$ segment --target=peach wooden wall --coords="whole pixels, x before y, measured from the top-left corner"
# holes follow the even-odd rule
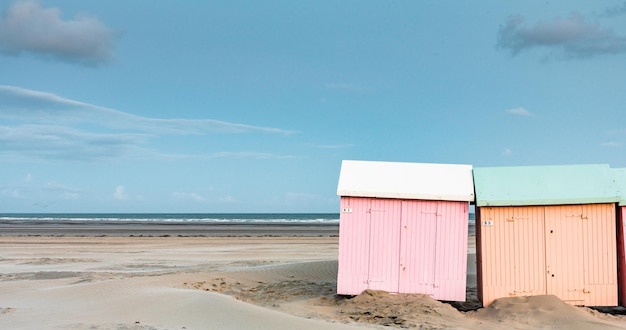
[[[580,205],[493,207],[479,207],[477,223],[477,263],[477,270],[479,274],[479,297],[485,307],[495,299],[502,297],[554,294],[569,304],[591,306],[617,306],[617,268],[615,214],[615,204],[586,204]]]
[[[338,282],[336,291],[340,294],[356,295],[367,289],[374,289],[397,293],[417,293],[428,294],[437,299],[443,300],[464,301],[466,292],[467,241],[468,219],[468,202],[409,200],[365,198],[359,197],[341,197]]]

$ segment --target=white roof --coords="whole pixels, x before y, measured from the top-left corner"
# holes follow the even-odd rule
[[[344,160],[342,163],[337,192],[339,196],[388,198],[407,199],[436,200],[455,201],[474,201],[474,189],[471,165],[389,162]]]

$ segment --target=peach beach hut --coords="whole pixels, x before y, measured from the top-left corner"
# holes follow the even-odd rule
[[[363,161],[343,160],[341,168],[337,192],[340,197],[340,221],[337,294],[356,295],[367,289],[381,290],[393,293],[416,293],[427,294],[438,300],[461,301],[466,300],[466,281],[468,222],[468,206],[475,198],[470,165]]]
[[[473,169],[476,198],[478,296],[485,307],[498,298],[551,294],[570,304],[590,306],[615,306],[618,302],[616,231],[616,204],[620,199],[612,172],[608,165],[565,165],[561,166],[533,166],[478,168]]]

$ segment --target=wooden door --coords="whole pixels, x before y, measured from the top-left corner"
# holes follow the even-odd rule
[[[466,301],[467,276],[468,228],[469,215],[468,213],[469,203],[446,201],[439,201],[437,212],[436,245],[435,276],[435,289],[434,299],[454,301]]]
[[[342,197],[340,202],[341,206],[339,235],[338,262],[337,293],[348,295],[357,295],[368,288],[370,253],[370,203],[369,198],[347,197]]]
[[[438,203],[435,201],[406,201],[402,203],[401,245],[400,249],[399,292],[406,293],[419,293],[433,295],[436,291],[436,279],[437,243]]]
[[[618,302],[617,267],[617,254],[616,213],[615,204],[592,204],[582,205],[582,217],[584,252],[584,257],[585,263],[583,275],[585,288],[584,297],[584,305],[589,306],[616,306]]]
[[[546,274],[546,293],[555,295],[565,302],[575,305],[584,305],[585,297],[585,290],[584,275],[587,263],[585,251],[585,236],[583,230],[583,214],[581,205],[570,205],[566,206],[551,206],[545,207]]]
[[[402,204],[400,200],[383,199],[372,199],[370,211],[370,231],[368,283],[368,288],[371,289],[397,293],[399,288],[400,248],[400,232],[402,208]]]
[[[480,241],[478,272],[480,272],[479,296],[484,306],[488,305],[495,299],[505,297],[540,295],[546,293],[544,229],[544,216],[543,207],[480,207],[480,214],[479,233]]]

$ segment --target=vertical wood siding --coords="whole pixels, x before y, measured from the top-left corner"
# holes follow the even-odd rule
[[[437,222],[437,201],[425,201],[423,202],[403,202],[403,213],[405,216],[402,223],[401,252],[400,264],[401,268],[400,275],[400,292],[407,293],[420,293],[432,295],[435,291],[435,283],[436,271],[435,266],[437,258],[436,244]]]
[[[370,213],[371,219],[370,242],[369,247],[370,251],[369,270],[369,289],[380,290],[391,292],[398,292],[400,248],[401,203],[399,200],[383,199],[372,199]]]
[[[477,220],[477,231],[480,231],[480,244],[477,244],[477,252],[480,256],[480,263],[477,268],[481,280],[479,296],[485,307],[495,299],[503,297],[525,296],[545,294],[545,249],[543,237],[543,207],[480,207],[480,216]]]
[[[436,290],[433,294],[433,298],[441,300],[460,301],[466,301],[467,267],[467,251],[468,229],[469,213],[468,215],[469,203],[459,202],[438,201],[438,209],[436,243],[436,252],[435,275],[436,281],[435,286]]]
[[[479,213],[478,236],[481,242],[477,246],[477,253],[480,254],[478,272],[480,273],[479,296],[485,307],[495,299],[502,297],[553,294],[570,304],[592,306],[612,306],[617,304],[617,268],[615,214],[615,204],[590,204],[585,205],[535,206],[513,207],[481,207]]]
[[[558,207],[545,207],[546,271],[547,293],[553,294],[568,303],[576,305],[584,305],[584,294],[585,286],[584,275],[589,257],[585,251],[582,205],[569,205]]]
[[[585,265],[584,273],[585,293],[585,305],[590,306],[614,306],[618,305],[617,270],[616,223],[616,213],[615,204],[591,204],[587,205],[583,205],[583,231],[584,235],[583,240],[585,256],[584,255]]]
[[[367,288],[367,283],[369,275],[369,251],[370,225],[369,210],[370,200],[366,198],[342,197],[340,203],[341,209],[351,209],[351,212],[340,212],[340,220],[338,258],[339,265],[338,270],[337,290],[338,294],[357,295]]]
[[[341,197],[341,209],[351,209],[351,212],[341,212],[340,219],[339,262],[337,293],[342,294],[359,294],[366,289],[374,289],[397,293],[417,293],[430,294],[434,299],[464,301],[466,292],[468,202],[455,202]]]

